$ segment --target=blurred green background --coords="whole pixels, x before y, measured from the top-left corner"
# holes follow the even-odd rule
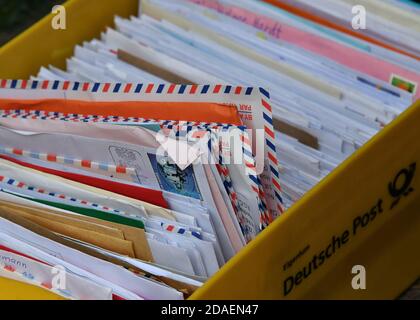
[[[23,31],[45,15],[51,12],[53,6],[57,4],[62,4],[64,0],[58,1],[60,0],[0,0],[0,46],[7,42],[9,40]]]

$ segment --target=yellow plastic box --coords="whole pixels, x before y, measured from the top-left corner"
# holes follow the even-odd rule
[[[190,298],[197,299],[395,299],[420,276],[420,101],[418,101],[328,176],[228,263]],[[66,58],[71,56],[75,45],[98,36],[108,26],[112,26],[114,14],[125,17],[138,14],[138,0],[70,0],[65,5],[67,12],[67,30],[52,30],[51,25],[52,14],[46,17],[31,28],[0,49],[0,78],[27,78],[37,72],[42,65],[54,65],[64,67]],[[53,299],[58,297],[43,290],[10,280],[0,279],[0,299]],[[366,271],[366,290],[354,290],[352,284],[352,268],[358,265],[364,266]],[[319,257],[316,264],[312,260],[315,255]]]

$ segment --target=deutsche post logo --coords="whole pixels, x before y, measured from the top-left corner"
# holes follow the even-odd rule
[[[398,204],[402,197],[405,197],[415,190],[411,187],[412,181],[414,177],[416,168],[416,163],[412,163],[409,167],[401,169],[395,177],[393,181],[389,183],[388,188],[390,194],[394,199],[391,205],[390,209],[392,209]]]

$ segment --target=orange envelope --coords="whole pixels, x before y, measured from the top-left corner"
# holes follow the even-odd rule
[[[135,117],[147,119],[156,119],[182,121],[211,122],[236,125],[238,126],[242,124],[237,108],[234,106],[214,103],[186,102],[160,102],[138,101],[95,102],[76,100],[53,99],[31,100],[0,99],[0,109],[7,110],[25,109],[26,110],[34,110],[75,114],[106,116]]]

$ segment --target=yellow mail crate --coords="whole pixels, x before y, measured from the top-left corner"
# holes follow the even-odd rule
[[[420,100],[335,170],[237,255],[192,296],[192,299],[388,299],[396,298],[420,276]],[[98,36],[108,26],[112,26],[114,15],[127,16],[137,14],[138,0],[71,0],[66,3],[67,17],[67,30],[52,30],[50,14],[21,35],[0,49],[0,78],[26,78],[37,73],[41,65],[53,64],[64,68],[65,58],[71,56],[75,45]],[[9,280],[0,279],[0,299],[36,299],[59,298],[43,290]],[[366,290],[354,290],[352,284],[352,268],[361,265],[366,269]]]

